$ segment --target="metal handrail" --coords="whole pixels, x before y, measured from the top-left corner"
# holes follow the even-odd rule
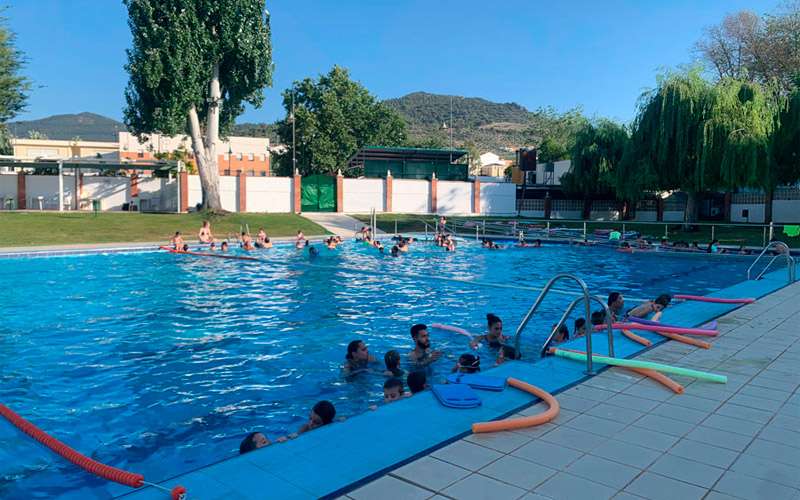
[[[566,273],[562,273],[556,275],[548,281],[518,327],[515,333],[515,349],[517,353],[521,353],[520,345],[521,334],[535,312],[541,304],[549,291],[559,280],[568,279],[574,281],[580,286],[583,296],[578,298],[577,301],[584,300],[585,304],[587,322],[591,315],[591,304],[592,297],[589,292],[586,283],[581,279],[574,275]],[[587,366],[587,374],[593,374],[592,352],[592,337],[591,332],[585,336],[586,338]],[[613,337],[609,336],[610,351],[613,352]]]
[[[784,242],[775,240],[767,244],[761,252],[747,269],[747,280],[753,279],[757,280],[761,279],[774,262],[777,259],[782,256],[786,256],[789,283],[793,283],[795,280],[795,260],[791,255],[790,247]],[[772,257],[767,264],[755,278],[751,278],[752,270],[760,260],[771,248],[780,246],[781,245],[787,250]]]
[[[613,321],[611,312],[606,302],[599,296],[594,295],[589,298],[600,304],[605,313],[605,320],[607,328],[608,344],[608,352],[609,356],[614,357],[613,336]],[[550,343],[557,332],[565,322],[580,301],[586,299],[583,297],[578,297],[572,301],[544,343],[540,351],[541,357],[544,357],[547,352]],[[593,324],[592,326],[590,320],[587,316],[586,321],[587,336],[592,334],[593,330]]]

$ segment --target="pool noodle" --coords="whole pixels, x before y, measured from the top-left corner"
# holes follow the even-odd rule
[[[680,328],[680,326],[676,325],[671,325],[648,319],[630,316],[626,318],[627,321],[632,322],[649,325],[664,326]],[[717,328],[717,320],[712,321],[704,324],[698,328],[703,329],[713,330]]]
[[[553,420],[560,413],[560,406],[557,400],[549,393],[537,387],[517,379],[510,377],[507,380],[508,385],[529,393],[542,399],[549,407],[546,411],[535,415],[523,417],[486,422],[473,423],[472,428],[472,433],[498,432],[497,431],[520,429],[542,424]]]
[[[160,249],[168,251],[169,253],[186,255],[221,258],[224,259],[238,260],[255,261],[259,261],[260,259],[252,257],[231,255],[218,254],[205,252],[198,252],[178,250],[160,245]]]
[[[460,334],[466,336],[472,340],[472,335],[465,330],[461,328],[453,326],[436,323],[431,324],[432,328],[449,331]]]
[[[622,333],[623,335],[633,341],[642,345],[646,347],[650,347],[653,343],[651,341],[635,334],[629,330],[623,328]]]
[[[665,386],[677,394],[684,394],[684,387],[660,372],[650,369],[626,367],[620,367],[638,374],[643,375]],[[585,355],[585,351],[574,350],[570,349],[563,349],[567,351]],[[555,352],[555,348],[548,350],[551,354]]]
[[[665,326],[649,325],[634,323],[614,323],[612,327],[619,330],[624,329],[632,330],[655,331],[661,331],[669,333],[691,335],[713,336],[717,336],[718,332],[715,330],[707,330],[695,328],[686,328]],[[596,325],[594,328],[595,331],[601,331],[605,329],[607,325]]]
[[[691,377],[718,383],[727,383],[727,377],[725,376],[691,369],[644,361],[623,359],[596,355],[592,355],[593,362],[615,366],[620,366],[628,368],[645,368],[672,374]],[[585,354],[580,354],[559,349],[555,349],[554,355],[577,361],[586,361],[587,357]]]
[[[757,300],[754,298],[722,298],[702,296],[689,295],[681,294],[673,295],[675,299],[691,300],[696,301],[716,303],[735,304],[747,304],[755,302]]]

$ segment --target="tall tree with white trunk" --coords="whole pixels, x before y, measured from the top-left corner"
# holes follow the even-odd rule
[[[186,134],[190,137],[203,191],[203,208],[221,211],[217,150],[220,135],[226,135],[247,103],[257,107],[264,103],[263,89],[272,83],[273,68],[271,50],[269,15],[265,7],[265,0],[124,0],[129,16],[129,24],[133,39],[126,66],[130,78],[125,94],[127,104],[124,113],[125,123],[133,133],[140,135],[148,133]]]

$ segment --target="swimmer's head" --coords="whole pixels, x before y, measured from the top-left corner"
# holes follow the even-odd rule
[[[416,324],[411,327],[411,336],[415,341],[417,346],[426,349],[430,347],[429,335],[425,324]]]
[[[226,242],[222,242],[221,245],[221,249],[223,250],[227,250],[228,248],[228,243]]]
[[[348,344],[347,349],[346,359],[354,361],[365,361],[369,359],[369,353],[368,349],[366,345],[363,341],[359,340],[353,340]]]
[[[492,313],[488,313],[486,316],[487,320],[488,333],[488,337],[495,339],[502,335],[502,321],[499,317]]]
[[[335,417],[336,413],[334,405],[328,401],[321,401],[316,403],[310,412],[308,424],[309,429],[314,429],[331,423]]]
[[[607,304],[612,311],[617,311],[621,310],[624,306],[624,298],[621,293],[617,292],[611,292],[608,297]]]
[[[579,318],[575,320],[574,327],[574,333],[577,335],[581,335],[585,334],[585,328],[586,322],[585,318]]]
[[[385,354],[384,359],[387,370],[393,370],[399,368],[400,362],[401,360],[398,351],[394,350],[390,350]]]
[[[520,359],[519,353],[517,351],[514,347],[507,345],[503,345],[500,350],[499,355],[503,357],[503,359],[508,360],[513,360]]]
[[[599,325],[604,323],[605,321],[605,313],[606,312],[598,310],[600,311],[596,311],[592,312],[590,320],[593,326],[594,325]]]
[[[242,454],[267,446],[271,444],[269,440],[263,433],[259,432],[252,432],[246,436],[240,444],[240,454]]]
[[[189,246],[188,244],[184,244],[183,247],[183,251],[189,251]]]
[[[480,371],[480,357],[473,354],[467,353],[460,356],[458,361],[459,371],[466,373],[474,373]]]
[[[659,296],[654,300],[654,309],[656,312],[660,312],[668,306],[671,301],[671,296],[667,294],[663,294]]]
[[[411,393],[415,394],[424,390],[426,383],[426,375],[424,371],[415,371],[410,373],[407,378],[407,384]]]
[[[213,242],[211,242],[210,245],[210,249],[212,249],[212,250],[216,248],[216,244]]]
[[[384,402],[387,403],[392,402],[398,400],[403,397],[404,391],[402,381],[398,378],[392,378],[389,379],[385,382],[383,387],[384,391]]]
[[[206,228],[209,227],[210,223],[208,220],[204,220],[202,224],[202,227]]]

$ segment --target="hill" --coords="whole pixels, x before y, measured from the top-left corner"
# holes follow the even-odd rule
[[[399,98],[385,100],[385,104],[399,113],[407,121],[411,140],[422,143],[438,143],[446,146],[449,141],[449,131],[442,128],[445,123],[450,126],[450,113],[452,100],[453,143],[457,147],[472,143],[481,151],[509,152],[526,144],[524,131],[528,128],[536,116],[518,103],[496,103],[481,98],[443,95],[420,92],[415,92]]]
[[[79,136],[81,140],[94,141],[118,141],[117,132],[126,130],[124,124],[108,117],[87,112],[76,114],[55,115],[37,120],[10,122],[7,128],[13,136],[23,138],[28,137],[30,132],[35,132],[54,140],[70,140]]]

